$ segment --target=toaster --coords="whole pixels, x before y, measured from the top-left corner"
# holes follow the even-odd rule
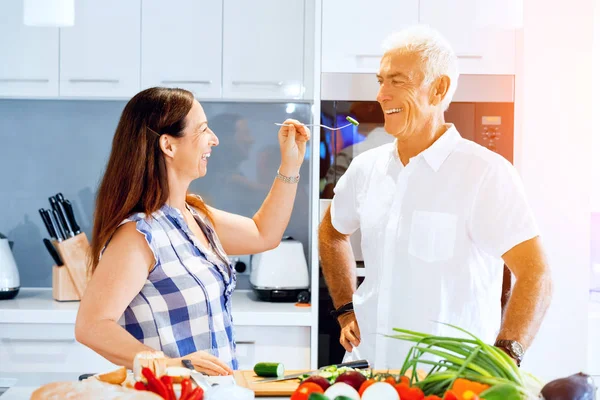
[[[284,238],[277,247],[271,250],[252,256],[251,261],[250,284],[259,299],[266,301],[289,302],[308,302],[309,276],[308,267],[302,243],[292,238]]]

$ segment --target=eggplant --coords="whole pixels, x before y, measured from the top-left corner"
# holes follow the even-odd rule
[[[590,376],[580,372],[571,376],[554,380],[546,384],[541,391],[542,399],[547,400],[592,400],[596,399],[596,387],[593,380]]]

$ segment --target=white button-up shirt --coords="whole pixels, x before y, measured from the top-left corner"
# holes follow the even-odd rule
[[[332,225],[342,234],[351,234],[360,227],[366,278],[353,296],[355,312],[361,333],[360,356],[366,358],[378,368],[400,368],[412,344],[383,336],[393,333],[395,327],[441,335],[462,336],[460,332],[432,321],[446,322],[464,328],[492,345],[501,325],[501,293],[503,270],[502,255],[516,245],[538,235],[538,229],[526,198],[522,184],[513,166],[501,156],[471,141],[462,138],[453,125],[430,147],[410,160],[406,167],[400,162],[395,142],[368,151],[355,158],[336,186],[331,208]]]

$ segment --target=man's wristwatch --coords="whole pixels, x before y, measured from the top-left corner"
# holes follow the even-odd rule
[[[511,358],[515,359],[518,366],[520,366],[522,360],[524,355],[524,349],[522,345],[518,342],[514,340],[496,340],[495,346],[505,351]]]

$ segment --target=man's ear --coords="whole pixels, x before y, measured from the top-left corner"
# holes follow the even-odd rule
[[[434,81],[431,88],[430,99],[430,103],[433,105],[437,105],[441,103],[446,96],[448,92],[450,85],[450,79],[447,75],[442,75]]]
[[[159,145],[161,150],[165,155],[166,156],[172,158],[174,157],[175,148],[175,144],[172,137],[166,134],[163,134],[159,139]]]

